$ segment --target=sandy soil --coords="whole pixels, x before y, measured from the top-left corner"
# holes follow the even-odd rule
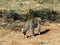
[[[52,23],[49,25],[42,25],[41,28],[41,35],[39,35],[37,34],[37,30],[35,30],[35,32],[36,36],[34,37],[30,37],[26,39],[24,39],[23,34],[21,32],[17,31],[18,32],[11,30],[1,29],[0,32],[0,45],[60,45],[60,26],[58,26],[59,24],[56,25],[56,23]],[[28,36],[30,36],[30,32],[28,30],[27,35]]]

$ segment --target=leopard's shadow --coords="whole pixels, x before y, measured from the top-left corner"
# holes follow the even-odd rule
[[[47,30],[42,31],[40,34],[41,35],[45,34],[51,30],[49,29],[45,29]],[[35,34],[34,35],[34,36],[38,36],[39,34],[37,33]],[[27,36],[27,38],[31,37],[31,35],[29,36]]]
[[[49,29],[45,29],[47,30],[42,31],[40,34],[41,35],[45,34],[51,30]],[[38,34],[39,33],[35,34],[35,36],[40,35]]]

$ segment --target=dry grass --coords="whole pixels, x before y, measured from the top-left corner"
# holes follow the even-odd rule
[[[60,27],[57,27],[55,22],[55,24],[52,23],[48,26],[43,26],[42,24],[41,28],[41,32],[46,31],[44,30],[49,29],[51,30],[47,32],[47,33],[35,36],[36,37],[30,37],[26,39],[24,39],[23,34],[21,32],[17,31],[17,32],[10,30],[6,30],[4,29],[0,30],[0,45],[43,45],[41,44],[46,45],[59,45],[60,43],[59,44],[60,40]],[[29,37],[30,34],[31,33],[27,33]],[[37,33],[36,30],[35,32]]]
[[[43,4],[39,4],[37,1],[31,0],[24,1],[24,0],[23,1],[21,0],[16,1],[18,0],[5,0],[4,2],[4,0],[0,2],[0,8],[8,10],[15,10],[19,12],[22,11],[26,12],[26,10],[27,12],[29,8],[33,8],[31,9],[38,8],[39,9],[44,8],[48,8],[52,9],[52,6],[54,10],[60,11],[59,8],[60,10],[60,3],[54,4],[45,3]],[[21,6],[21,4],[22,4],[22,5]]]
[[[56,23],[52,23],[50,24],[48,23],[48,25],[45,25],[44,26],[43,25],[41,26],[41,32],[46,31],[46,29],[50,29],[51,30],[44,34],[38,35],[34,37],[29,37],[30,38],[24,39],[23,34],[21,32],[17,31],[16,33],[15,31],[12,30],[2,29],[0,30],[0,45],[60,45],[60,26],[58,26],[59,24],[56,25]],[[15,9],[18,9],[19,12],[20,14],[20,11],[24,11],[24,14],[25,12],[28,11],[29,8],[33,8],[34,9],[34,8],[41,9],[43,7],[43,8],[49,8],[52,9],[53,6],[52,4],[40,4],[36,2],[31,0],[31,1],[28,1],[26,2],[26,1],[22,2],[23,3],[23,6],[20,5],[21,1],[20,2],[16,2],[15,0],[11,0],[7,2],[7,1],[2,1],[2,2],[0,2],[0,8],[5,9],[7,10],[8,9],[9,10],[9,9],[14,9],[15,10]],[[59,9],[60,9],[60,5],[59,4],[54,4],[54,8],[53,8],[54,10],[60,11]],[[17,5],[17,7],[15,6],[17,8],[11,7],[11,5]],[[27,33],[28,36],[30,36],[30,32]],[[37,33],[37,31],[35,31]],[[34,4],[32,5],[32,4]],[[32,2],[31,1],[32,1]],[[47,24],[47,23],[46,23]]]

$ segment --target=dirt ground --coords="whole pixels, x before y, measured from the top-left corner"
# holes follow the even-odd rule
[[[35,30],[35,37],[29,37],[26,39],[24,39],[23,34],[19,31],[16,32],[16,31],[9,30],[3,29],[0,30],[0,45],[60,45],[60,25],[59,27],[60,24],[54,23],[52,23],[48,25],[41,25],[41,35],[39,35],[37,34],[37,30]],[[27,32],[27,36],[30,36],[30,32]]]

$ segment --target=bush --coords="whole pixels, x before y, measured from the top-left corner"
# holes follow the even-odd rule
[[[17,25],[18,28],[20,25],[19,26],[20,23],[22,18],[21,16],[16,12],[14,10],[7,11],[7,10],[2,10],[0,11],[1,13],[0,13],[0,19],[4,19],[0,21],[2,22],[2,24],[0,24],[2,28],[3,27],[4,28],[10,29],[13,30],[14,29],[14,30],[17,30],[15,29]],[[6,23],[6,25],[4,23]],[[3,25],[2,25],[3,24]]]
[[[40,17],[42,19],[46,19],[54,21],[56,20],[56,15],[58,15],[58,13],[57,12],[52,10],[52,11],[49,9],[36,10],[30,9],[28,13],[27,12],[27,17],[30,18]]]

